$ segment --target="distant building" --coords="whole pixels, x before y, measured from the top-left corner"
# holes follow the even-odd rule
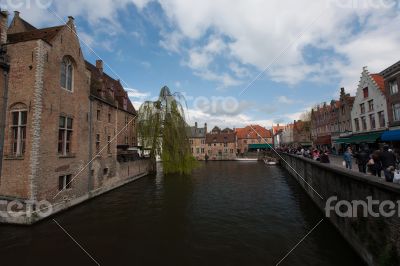
[[[195,126],[189,127],[187,128],[188,132],[188,136],[190,144],[192,155],[198,160],[203,160],[205,159],[206,149],[206,142],[207,127],[207,123],[205,123],[203,128],[199,128],[197,123],[196,121]]]
[[[351,113],[353,136],[349,142],[356,144],[365,143],[376,143],[377,139],[380,138],[381,132],[387,129],[388,125],[388,120],[387,103],[385,95],[384,79],[380,74],[370,74],[365,66],[362,72]],[[353,135],[359,135],[356,137]]]
[[[339,102],[333,100],[330,104],[324,103],[312,109],[311,114],[311,138],[315,146],[319,148],[330,148],[332,144],[332,135],[339,133],[338,116]]]
[[[347,145],[347,143],[342,142],[342,138],[348,137],[352,135],[352,126],[351,113],[353,106],[355,98],[354,96],[350,96],[350,94],[346,93],[344,88],[341,88],[340,95],[338,110],[338,132],[332,137],[332,141],[334,146],[338,152],[343,152]]]
[[[273,142],[273,146],[276,148],[280,147],[282,143],[282,135],[283,131],[285,128],[286,127],[278,124],[276,125],[278,126],[273,126],[272,128]]]
[[[311,122],[309,121],[305,121],[297,120],[299,121],[294,121],[293,126],[293,143],[297,146],[301,146],[305,147],[310,146],[312,145],[311,136]]]
[[[259,149],[268,149],[273,147],[272,135],[271,131],[259,125],[250,125],[252,126],[247,126],[243,128],[236,128],[235,131],[237,135],[237,153],[241,155],[245,154],[249,151],[256,151]]]
[[[227,128],[222,130],[218,127],[214,127],[211,132],[206,134],[206,152],[210,160],[232,160],[236,159],[236,133],[231,129]]]
[[[293,144],[293,124],[291,123],[292,124],[287,124],[284,128],[281,134],[281,146],[283,147],[287,147]]]

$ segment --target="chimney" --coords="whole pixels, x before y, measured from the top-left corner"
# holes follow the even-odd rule
[[[9,13],[6,11],[1,11],[0,9],[0,44],[5,44],[7,41],[7,37],[8,23],[8,19]]]
[[[20,12],[18,11],[14,11],[14,17],[18,17],[16,18],[20,17]]]
[[[101,60],[96,60],[96,67],[102,74],[103,72],[103,61]]]
[[[75,32],[76,32],[76,28],[74,22],[74,17],[72,16],[68,16],[68,22],[66,24],[69,28]]]
[[[204,124],[205,131],[207,134],[207,123]]]

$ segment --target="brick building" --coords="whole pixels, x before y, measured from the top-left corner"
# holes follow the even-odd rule
[[[255,151],[261,148],[267,149],[273,147],[273,137],[271,131],[259,125],[250,125],[252,126],[247,126],[243,128],[236,128],[235,130],[237,137],[237,153],[241,155],[245,154],[249,151]]]
[[[389,131],[382,134],[381,139],[382,141],[389,142],[396,148],[399,149],[400,147],[400,95],[399,91],[400,81],[400,61],[399,61],[381,72],[380,74],[384,79],[385,92],[387,104],[388,117],[388,121]]]
[[[205,159],[206,149],[206,140],[207,128],[207,124],[206,122],[203,128],[199,128],[197,123],[196,121],[195,126],[187,128],[188,132],[188,136],[191,148],[192,155],[198,160],[203,160]]]
[[[355,97],[350,95],[349,93],[346,93],[344,88],[341,88],[339,101],[338,112],[338,132],[332,137],[332,141],[335,148],[339,153],[343,152],[348,144],[343,142],[342,139],[348,137],[352,135],[352,128],[351,113]]]
[[[384,80],[385,93],[387,102],[388,120],[388,126],[392,129],[400,129],[400,95],[399,91],[400,79],[400,61],[384,70],[380,73]]]
[[[37,29],[21,18],[17,11],[7,33],[7,54],[9,61],[8,99],[2,98],[1,103],[5,112],[3,116],[5,125],[4,134],[1,135],[4,146],[2,164],[0,171],[0,197],[6,199],[20,199],[34,201],[47,200],[54,204],[54,212],[66,208],[119,185],[138,175],[146,173],[148,169],[148,161],[117,160],[118,156],[129,153],[126,149],[136,143],[135,120],[136,113],[126,93],[120,83],[103,72],[101,60],[94,66],[85,61],[76,32],[74,20],[71,16],[65,25],[41,29]],[[27,219],[10,222],[27,223],[35,221]],[[6,26],[2,24],[0,28],[2,38]],[[3,86],[1,94],[5,95]],[[1,23],[8,21],[3,19]]]
[[[339,129],[339,101],[332,100],[330,104],[324,103],[312,109],[311,114],[311,138],[314,145],[320,148],[330,148],[332,144],[332,135],[338,135]]]
[[[236,133],[231,129],[227,128],[222,130],[218,127],[214,127],[211,132],[206,134],[206,152],[210,160],[232,160],[236,159]]]
[[[307,147],[312,145],[311,134],[311,122],[309,121],[305,121],[297,120],[299,121],[294,121],[293,126],[293,143],[297,146]]]

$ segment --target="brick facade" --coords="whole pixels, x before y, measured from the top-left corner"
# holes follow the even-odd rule
[[[227,128],[223,130],[215,126],[214,129],[210,133],[206,134],[206,152],[210,160],[232,160],[236,159],[236,148],[237,150],[236,141],[236,133],[231,129]]]
[[[124,162],[118,160],[119,152],[136,144],[136,112],[120,82],[107,75],[100,68],[101,60],[94,66],[85,61],[76,32],[73,17],[65,25],[44,29],[37,29],[22,19],[17,13],[8,31],[7,55],[9,59],[10,68],[8,86],[8,101],[1,100],[1,106],[6,104],[3,160],[0,176],[0,198],[45,200],[70,206],[96,191],[106,190],[123,183],[132,177],[147,172],[149,164],[132,161]],[[76,176],[70,186],[60,189],[60,179],[71,180]],[[61,66],[67,61],[67,71]],[[5,88],[0,86],[2,96]],[[102,150],[97,152],[98,145]]]
[[[399,91],[400,83],[400,61],[389,67],[380,73],[384,79],[385,93],[387,102],[387,106],[389,125],[390,129],[400,129],[400,95]]]

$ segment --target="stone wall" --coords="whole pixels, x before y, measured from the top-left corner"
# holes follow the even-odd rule
[[[325,211],[326,202],[331,196],[336,196],[338,201],[345,200],[350,202],[354,200],[361,200],[366,201],[366,197],[372,197],[372,199],[381,202],[388,200],[396,203],[400,198],[400,186],[380,180],[376,177],[366,175],[351,171],[346,169],[320,163],[303,157],[293,155],[283,154],[280,156],[287,162],[281,161],[282,166],[295,178],[321,210]],[[396,215],[391,218],[375,218],[371,216],[363,218],[361,207],[358,211],[358,218],[342,218],[331,210],[329,219],[343,236],[365,261],[369,265],[399,265],[400,249],[400,218],[397,210]]]

